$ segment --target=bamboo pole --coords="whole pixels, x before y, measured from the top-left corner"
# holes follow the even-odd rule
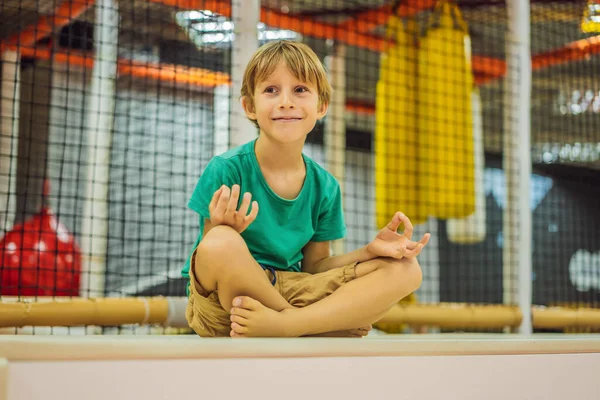
[[[12,298],[4,297],[0,303],[0,328],[31,326],[62,326],[69,327],[90,325],[101,326],[116,326],[132,324],[147,325],[160,325],[174,327],[186,327],[185,312],[187,301],[186,297],[112,298],[86,299],[80,298]],[[378,322],[384,324],[397,324],[437,326],[444,328],[489,328],[518,327],[523,315],[517,306],[493,305],[477,305],[457,303],[441,303],[437,304],[396,305]],[[544,329],[584,328],[600,328],[600,309],[532,306],[533,328]]]
[[[600,309],[584,308],[577,308],[577,309],[561,307],[552,307],[532,306],[532,322],[534,328],[543,329],[583,328],[593,328],[600,329]]]
[[[518,326],[521,322],[522,315],[520,310],[516,306],[493,305],[472,305],[462,304],[447,303],[441,304],[398,305],[392,308],[378,323],[387,324],[397,324],[437,326],[441,328],[502,328],[506,326]]]
[[[121,298],[73,299],[41,301],[33,302],[28,301],[4,302],[0,303],[0,327],[47,326],[84,326],[88,325],[105,326],[116,326],[128,324],[138,324],[143,325],[164,324],[168,321],[170,312],[168,298]]]

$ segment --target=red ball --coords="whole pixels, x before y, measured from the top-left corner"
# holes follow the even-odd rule
[[[44,207],[40,212],[22,224],[17,225],[0,240],[1,271],[0,294],[14,296],[78,296],[80,287],[81,251],[75,239],[66,228],[62,225],[48,208]]]

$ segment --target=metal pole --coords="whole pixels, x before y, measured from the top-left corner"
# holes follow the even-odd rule
[[[345,116],[346,83],[345,64],[346,47],[342,44],[334,44],[332,54],[326,57],[325,64],[328,70],[330,80],[333,90],[331,101],[325,121],[324,143],[326,160],[328,169],[339,183],[343,198],[344,198],[345,176],[346,135]],[[344,239],[333,242],[332,247],[333,253],[338,255],[346,252],[344,245]]]
[[[12,229],[15,218],[16,208],[17,162],[19,127],[20,93],[20,54],[16,51],[8,50],[0,54],[0,141],[0,189],[0,237]]]
[[[260,15],[261,5],[260,0],[232,0],[232,17],[234,25],[234,31],[235,37],[233,43],[231,69],[232,91],[231,97],[229,143],[230,147],[236,147],[245,143],[256,137],[256,129],[246,117],[240,103],[239,99],[245,67],[253,54],[258,48],[258,28],[257,26],[260,21]]]
[[[505,81],[504,124],[504,157],[503,161],[506,178],[507,196],[503,219],[503,298],[505,304],[518,304],[523,315],[523,321],[517,332],[524,334],[532,334],[531,308],[532,302],[532,269],[531,246],[532,241],[531,224],[530,193],[531,168],[530,121],[531,71],[530,36],[530,4],[528,0],[507,0],[508,27],[506,37],[506,58],[507,72]]]
[[[100,297],[104,296],[108,229],[108,187],[110,168],[110,155],[112,140],[117,64],[117,56],[119,21],[118,3],[112,0],[97,0],[96,6],[95,32],[94,32],[96,55],[90,84],[89,101],[87,106],[88,164],[81,241],[83,263],[82,268],[80,293],[82,297]]]

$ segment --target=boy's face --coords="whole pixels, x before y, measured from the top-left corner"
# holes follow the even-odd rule
[[[304,140],[306,136],[314,127],[317,120],[323,118],[327,111],[327,105],[319,105],[318,93],[316,85],[298,80],[288,69],[285,64],[281,62],[267,79],[257,85],[254,94],[254,108],[250,107],[245,98],[242,102],[245,111],[248,117],[257,121],[260,127],[261,135],[266,135],[273,140],[283,143],[287,143]]]

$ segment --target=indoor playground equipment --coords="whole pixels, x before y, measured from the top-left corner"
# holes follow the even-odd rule
[[[581,28],[583,32],[590,33],[600,33],[600,1],[596,0],[588,0],[587,5],[584,10],[583,17],[581,23]]]
[[[47,179],[44,184],[43,206],[40,212],[22,223],[16,225],[0,239],[0,251],[2,255],[2,269],[0,293],[3,296],[79,296],[79,279],[81,268],[81,251],[74,237],[61,222],[57,219],[48,202],[48,197],[50,189]]]
[[[262,6],[246,16],[242,6],[225,1],[209,2],[201,10],[157,0],[145,1],[149,11],[161,24],[180,24],[184,30],[169,30],[169,40],[193,45],[196,62],[175,57],[158,30],[148,40],[163,44],[151,51],[131,36],[118,37],[122,44],[131,41],[131,55],[117,48],[116,32],[130,32],[137,6],[108,1],[83,3],[63,1],[53,7],[12,7],[21,0],[7,0],[2,22],[11,15],[27,28],[2,24],[2,133],[0,163],[7,173],[0,178],[3,229],[2,302],[20,316],[3,327],[40,326],[34,315],[18,313],[36,309],[35,303],[53,311],[53,299],[39,298],[40,294],[72,296],[59,302],[64,317],[64,306],[105,316],[100,300],[107,297],[114,301],[133,296],[179,298],[185,285],[178,272],[195,237],[196,222],[185,207],[189,190],[212,155],[227,142],[227,131],[244,132],[224,116],[237,113],[229,85],[239,82],[243,69],[219,64],[224,47],[235,44],[235,60],[242,60],[254,50],[229,41],[234,33],[257,36],[261,42],[281,37],[314,39],[320,56],[330,56],[331,48],[317,45],[332,40],[346,78],[332,77],[332,81],[346,83],[345,105],[330,108],[327,120],[345,120],[347,134],[343,141],[348,149],[332,148],[333,152],[346,152],[343,177],[357,192],[345,192],[345,207],[367,222],[349,220],[346,251],[363,245],[394,211],[401,208],[418,226],[442,221],[447,229],[436,236],[447,238],[423,253],[424,287],[416,294],[420,304],[401,304],[394,310],[420,310],[440,304],[467,304],[459,310],[472,310],[470,303],[508,307],[519,305],[524,322],[535,309],[523,283],[519,276],[531,276],[525,243],[532,242],[513,212],[531,213],[541,200],[530,201],[521,189],[530,179],[511,163],[486,164],[499,154],[512,161],[525,147],[516,138],[530,137],[526,108],[527,69],[481,54],[484,48],[498,47],[491,21],[523,30],[534,21],[580,19],[584,10],[558,11],[549,6],[535,12],[532,22],[521,12],[494,15],[492,7],[470,9],[449,1],[391,3],[334,23]],[[16,167],[20,164],[46,168],[54,188],[55,224],[49,214],[27,215],[25,226],[38,230],[45,244],[47,224],[57,248],[50,252],[51,273],[41,264],[28,265],[31,254],[16,262],[11,248],[26,254],[33,236],[19,234],[22,225],[14,225],[16,183],[30,179],[28,168]],[[593,36],[531,57],[532,71],[539,73],[558,63],[594,62],[599,40]],[[550,144],[543,156],[593,165],[596,153],[576,154]],[[553,309],[549,315],[556,319],[552,328],[574,326],[581,328],[581,315]],[[324,165],[335,163],[322,149],[318,131],[308,139],[307,152]],[[500,39],[508,60],[523,60],[521,34],[515,33],[507,43]],[[18,142],[47,143],[46,155],[31,157]],[[556,105],[559,115],[573,116],[582,105],[572,102]],[[355,49],[363,60],[378,58],[368,76],[355,59]],[[581,240],[592,255],[597,251],[592,232]],[[572,125],[581,130],[593,122],[593,106],[584,115],[588,124]],[[585,300],[585,315],[593,319],[595,303]],[[549,294],[538,302],[541,306],[560,303]],[[593,142],[592,127],[575,140]],[[554,258],[564,269],[571,259],[559,254]],[[33,102],[30,88],[45,88]],[[247,23],[245,19],[257,14],[262,24]],[[370,100],[352,98],[360,93],[373,94]],[[37,246],[33,258],[49,256]],[[374,152],[370,150],[369,130],[373,128]],[[535,231],[554,233],[556,224]],[[500,234],[503,228],[515,229],[509,236]],[[479,244],[486,250],[467,248],[467,244]],[[417,322],[435,327],[439,320]],[[414,324],[414,320],[397,320],[398,324]],[[588,271],[576,264],[570,271]],[[140,324],[137,312],[130,323]],[[561,249],[556,245],[543,244],[548,249]],[[440,307],[442,314],[455,309]],[[545,79],[540,85],[559,81]],[[537,270],[538,278],[549,272]],[[73,326],[62,319],[61,326]]]
[[[600,317],[600,256],[598,200],[600,196],[600,39],[597,30],[598,1],[517,1],[498,2],[434,0],[373,1],[123,0],[0,0],[0,381],[0,399],[49,398],[173,398],[190,395],[189,380],[199,379],[204,397],[219,393],[233,380],[250,398],[272,394],[301,399],[318,392],[331,397],[401,396],[440,399],[451,394],[462,399],[595,397],[600,388],[593,374],[598,368]],[[335,93],[326,116],[307,137],[304,152],[340,179],[348,235],[334,246],[335,255],[364,247],[397,210],[409,215],[415,226],[414,238],[431,231],[433,239],[418,258],[424,275],[421,288],[391,308],[362,340],[309,338],[244,340],[198,338],[186,325],[186,286],[180,272],[198,236],[198,217],[186,207],[191,193],[211,157],[257,136],[239,106],[238,95],[246,61],[259,45],[278,38],[309,43],[326,66]],[[43,179],[52,185],[51,204],[38,205]],[[329,396],[332,377],[346,383]],[[293,376],[306,377],[300,388]],[[405,378],[398,393],[398,373]]]
[[[472,91],[473,83],[470,40],[467,27],[458,7],[451,2],[440,1],[429,17],[424,35],[418,35],[417,23],[412,19],[404,20],[392,15],[387,22],[387,36],[396,39],[381,55],[379,79],[377,85],[375,132],[376,210],[378,227],[382,227],[396,210],[402,210],[408,215],[412,215],[414,224],[424,223],[429,215],[442,219],[472,217],[468,222],[451,221],[449,231],[457,242],[482,241],[481,222],[486,220],[484,210],[475,215],[476,203],[482,204],[482,170],[475,172],[476,168],[483,169],[483,146],[481,133],[474,131],[473,99]],[[479,154],[475,154],[475,140],[479,148]],[[476,175],[481,183],[476,188]],[[477,189],[481,190],[476,200]]]
[[[496,151],[515,159],[515,150],[524,148],[519,142],[498,140],[502,129],[526,137],[528,122],[521,106],[527,70],[481,54],[481,48],[496,46],[497,38],[489,36],[485,18],[522,29],[530,23],[520,11],[500,18],[446,1],[391,3],[335,23],[261,6],[254,15],[241,12],[243,6],[223,1],[207,3],[202,11],[157,0],[144,2],[157,21],[180,24],[192,36],[171,38],[196,45],[198,62],[175,58],[164,44],[160,58],[143,52],[148,49],[130,37],[118,37],[122,42],[133,41],[131,56],[116,48],[115,32],[136,26],[126,16],[135,15],[136,6],[108,1],[82,4],[64,0],[54,8],[23,8],[21,17],[15,13],[19,7],[6,6],[26,29],[6,25],[6,37],[2,37],[2,167],[10,173],[2,176],[3,278],[3,305],[16,310],[17,319],[3,322],[4,327],[40,326],[34,314],[26,314],[39,302],[43,309],[54,310],[53,299],[19,296],[71,295],[60,301],[61,316],[70,315],[64,307],[110,319],[101,301],[105,296],[116,302],[129,296],[179,298],[185,285],[178,272],[194,236],[196,221],[187,215],[186,204],[189,189],[216,149],[228,142],[223,132],[244,130],[233,122],[237,104],[229,94],[230,85],[240,80],[243,69],[214,64],[234,32],[258,36],[262,42],[283,37],[333,41],[346,78],[332,77],[332,81],[347,83],[345,105],[330,107],[329,120],[346,121],[344,179],[359,192],[345,192],[345,207],[368,222],[348,221],[350,239],[345,244],[347,250],[358,247],[399,208],[418,226],[443,221],[447,240],[423,253],[424,288],[394,310],[422,311],[438,304],[465,304],[456,307],[471,316],[471,301],[498,307],[519,305],[525,322],[533,312],[531,295],[516,301],[520,274],[528,275],[517,254],[527,254],[518,235],[500,236],[496,220],[516,229],[515,206],[528,214],[534,202],[514,193],[528,178],[509,163],[498,180],[483,182],[504,166],[498,162],[491,171],[486,157]],[[55,228],[49,213],[27,216],[25,224],[45,239],[47,223],[57,249],[53,251],[32,250],[51,267],[50,273],[40,264],[28,265],[31,255],[15,261],[11,248],[27,253],[31,236],[19,234],[22,225],[14,225],[15,182],[29,179],[27,169],[16,168],[17,158],[37,167],[46,163],[55,194]],[[555,63],[576,62],[594,56],[599,44],[594,36],[532,57],[532,71],[541,71]],[[537,315],[552,315],[553,326],[589,327],[594,314],[593,303],[584,302],[585,320],[571,310],[536,310]],[[318,134],[309,136],[307,152],[324,165],[335,162],[321,149]],[[18,145],[18,139],[47,144],[46,156],[32,158]],[[355,147],[369,148],[362,136],[349,134],[355,129],[373,129],[374,154],[353,152]],[[368,77],[353,58],[355,48],[366,61],[371,53],[379,60]],[[119,323],[140,324],[139,309],[146,310],[145,301],[133,302],[136,318],[118,316]],[[235,60],[242,60],[253,52],[235,41]],[[552,6],[539,11],[534,6],[535,22],[553,15]],[[581,18],[582,9],[556,14],[554,19]],[[35,103],[29,94],[31,87],[46,87],[46,98],[38,96]],[[520,57],[523,46],[508,42],[508,57]],[[501,300],[490,290],[479,287],[495,285],[502,274]],[[466,243],[487,246],[484,255],[465,248]],[[362,92],[373,94],[372,102],[350,98]],[[558,112],[575,113],[577,104],[560,106]],[[506,121],[499,123],[495,112],[504,105]],[[355,181],[351,171],[366,171],[364,181]],[[485,272],[490,265],[501,259],[501,271]],[[457,318],[453,329],[474,325]],[[439,326],[440,320],[418,321],[419,325]],[[329,56],[330,48],[315,46],[322,56]],[[243,20],[257,14],[263,25]],[[414,320],[398,319],[397,325],[414,324]],[[83,39],[82,32],[91,33],[92,45]],[[586,249],[594,255],[593,234]],[[164,41],[158,30],[150,40]],[[441,313],[456,312],[454,308],[440,307]],[[559,151],[562,160],[577,157]],[[216,41],[215,29],[222,33],[222,43]],[[74,325],[61,318],[61,326]],[[93,321],[80,315],[76,321]],[[473,55],[472,40],[479,46]],[[496,93],[501,81],[503,96]],[[558,303],[544,299],[541,305]],[[13,5],[21,0],[3,0]],[[494,208],[485,206],[493,198]],[[381,36],[372,33],[379,26]],[[508,114],[518,107],[519,114]],[[118,309],[126,313],[129,305]]]
[[[418,119],[419,144],[418,148],[420,177],[423,184],[423,195],[430,215],[442,219],[467,217],[475,211],[474,149],[473,144],[472,103],[471,94],[473,82],[470,39],[467,26],[463,19],[459,8],[453,2],[441,0],[437,3],[435,10],[428,19],[424,36],[420,38],[417,76],[418,86]]]
[[[417,21],[409,20],[405,23],[399,18],[392,15],[387,22],[386,35],[394,42],[381,54],[380,65],[380,74],[376,89],[375,143],[376,205],[377,227],[382,228],[387,224],[391,215],[400,210],[411,217],[411,221],[415,224],[423,223],[427,218],[427,203],[421,195],[423,173],[419,171],[418,156],[419,133],[417,125],[418,113],[416,77],[417,69]]]

